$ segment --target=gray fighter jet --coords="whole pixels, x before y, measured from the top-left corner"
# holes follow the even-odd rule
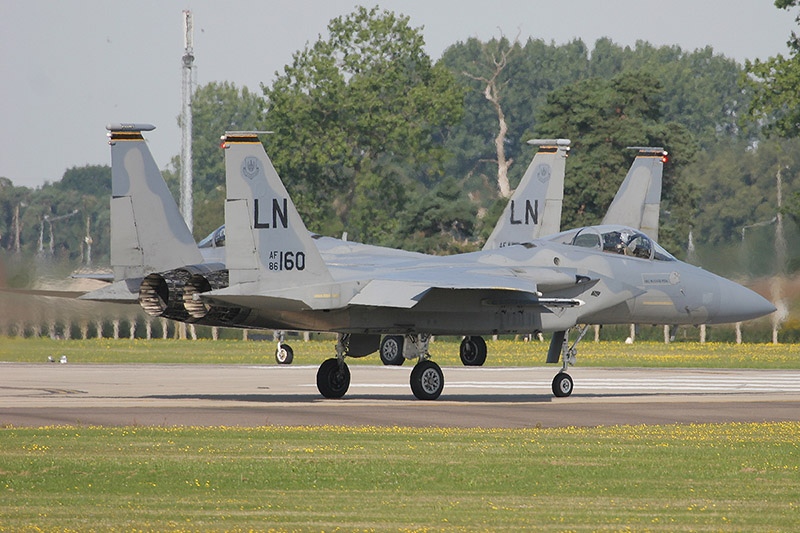
[[[81,298],[119,302],[141,303],[148,314],[190,321],[195,320],[184,313],[179,302],[168,310],[164,296],[166,289],[159,272],[190,264],[179,276],[186,279],[197,273],[204,273],[184,286],[187,291],[209,290],[202,280],[218,285],[227,283],[225,265],[225,225],[221,226],[194,247],[190,233],[153,159],[142,133],[156,128],[152,124],[118,123],[107,125],[112,162],[111,241],[111,261],[114,273],[110,276],[103,275],[102,280],[118,282]],[[513,240],[526,242],[541,235],[556,233],[559,229],[564,175],[564,163],[570,140],[528,140],[539,149],[485,248],[490,249],[510,244]],[[314,235],[315,242],[326,262],[351,261],[367,264],[375,257],[419,259],[422,255],[411,252],[367,245]],[[385,365],[402,365],[405,359],[402,355],[403,336],[386,336],[381,343],[380,356]],[[481,365],[485,360],[486,350],[481,338],[466,339],[462,346],[461,358],[465,365]],[[275,357],[278,364],[291,364],[294,350],[279,335]],[[514,209],[515,202],[522,207],[521,220],[517,220]],[[192,285],[195,281],[203,285],[197,288]],[[196,322],[208,323],[207,317]]]
[[[333,398],[344,396],[351,380],[345,357],[363,357],[379,350],[381,335],[403,335],[403,357],[418,360],[410,378],[413,394],[420,399],[437,399],[444,387],[444,374],[427,352],[430,334],[475,336],[538,331],[556,332],[547,360],[553,363],[560,357],[563,367],[553,380],[553,394],[567,397],[574,389],[566,368],[575,361],[575,344],[569,345],[566,332],[582,324],[711,324],[746,320],[768,314],[776,309],[760,295],[725,279],[677,260],[644,233],[620,225],[581,228],[519,245],[445,257],[368,252],[360,248],[353,256],[326,262],[305,226],[256,134],[232,132],[224,137],[227,195],[225,210],[227,287],[198,273],[183,281],[176,270],[160,273],[166,290],[160,297],[169,306],[182,307],[193,319],[237,327],[337,332],[336,356],[322,363],[317,375],[317,387],[323,396]]]
[[[112,276],[92,274],[83,276],[110,282],[108,286],[76,297],[88,300],[140,304],[150,316],[166,317],[198,324],[223,325],[212,317],[196,318],[190,315],[179,300],[169,304],[167,296],[171,288],[173,299],[184,290],[188,291],[188,306],[192,305],[191,296],[194,292],[209,290],[211,286],[226,286],[228,273],[225,267],[225,225],[218,228],[196,245],[141,133],[154,130],[154,125],[141,123],[117,123],[107,125],[112,165],[111,234],[111,261],[113,272]],[[348,242],[338,239],[314,235],[315,242],[323,254],[332,261],[339,257],[369,261],[368,257],[379,256],[414,258],[421,254]],[[293,358],[293,348],[284,342],[282,334],[278,340],[275,352],[276,362],[289,365]],[[157,273],[173,270],[178,280],[168,287],[165,278]]]
[[[769,313],[775,308],[761,297],[733,283],[675,260],[647,236],[630,228],[611,226],[578,229],[519,245],[448,257],[436,257],[315,236],[307,232],[256,134],[232,134],[225,137],[228,196],[226,203],[227,265],[201,261],[147,275],[138,296],[147,311],[179,320],[214,325],[338,332],[337,357],[324,362],[318,373],[317,385],[325,397],[339,397],[346,392],[350,378],[344,358],[365,356],[378,350],[381,333],[401,341],[397,347],[405,358],[418,360],[410,380],[415,396],[428,400],[439,396],[444,384],[442,372],[427,356],[429,334],[461,334],[474,341],[487,334],[556,331],[547,361],[562,361],[562,370],[553,381],[553,392],[560,397],[572,393],[572,381],[565,371],[575,358],[575,343],[569,347],[566,332],[578,324],[644,323],[691,324],[737,321]],[[130,178],[147,167],[141,150],[124,146],[118,153]],[[146,273],[154,262],[132,253],[124,275]],[[145,189],[169,212],[175,204],[168,192],[151,183]],[[155,240],[156,249],[180,233],[168,221]],[[118,137],[112,130],[112,161],[116,143],[141,143],[141,133]],[[130,248],[143,251],[140,222],[134,217],[138,245]],[[113,188],[118,199],[128,197],[132,186]],[[135,214],[135,198],[122,204]],[[136,276],[124,282],[132,295]]]

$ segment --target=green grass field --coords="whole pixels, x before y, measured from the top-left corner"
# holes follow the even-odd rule
[[[511,531],[538,529],[557,531],[620,530],[691,531],[796,531],[800,526],[800,423],[751,424],[503,430],[424,429],[360,427],[356,428],[100,428],[62,427],[31,429],[0,429],[0,531],[174,530],[401,531]]]
[[[512,531],[527,530],[574,531],[619,530],[658,531],[795,531],[800,529],[800,422],[785,423],[538,429],[531,430],[344,427],[178,428],[146,427],[108,428],[66,427],[0,429],[0,531],[208,531]],[[133,363],[274,364],[272,343],[235,341],[117,340],[62,341],[0,337],[0,361],[45,362],[48,356],[67,355],[70,362]],[[580,346],[579,366],[620,366],[800,368],[800,345],[754,345],[583,342]],[[542,365],[547,343],[489,342],[488,366]],[[318,364],[333,353],[332,341],[294,342],[296,364]],[[459,365],[456,342],[436,341],[432,346],[433,357],[443,365]],[[378,357],[367,357],[352,364],[380,364]]]
[[[21,362],[45,362],[48,356],[59,357],[65,354],[70,362],[117,363],[274,364],[275,345],[271,342],[224,340],[122,340],[101,339],[79,340],[54,340],[43,338],[0,337],[0,361]],[[639,342],[629,345],[618,342],[585,342],[579,343],[578,366],[633,367],[746,368],[784,369],[800,368],[800,344],[759,344],[695,343],[679,342],[668,344],[653,342]],[[548,346],[547,342],[518,342],[507,340],[489,341],[487,366],[538,366],[544,363]],[[295,353],[294,364],[316,365],[335,354],[335,341],[310,341],[292,340],[291,344]],[[438,340],[429,346],[433,357],[440,365],[462,365],[458,356],[458,342]],[[348,364],[381,364],[377,354],[363,359],[348,359]]]

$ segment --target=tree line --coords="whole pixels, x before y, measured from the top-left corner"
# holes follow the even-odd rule
[[[794,223],[800,215],[800,167],[794,100],[775,100],[776,74],[798,66],[775,67],[776,58],[742,65],[707,48],[690,51],[641,42],[625,48],[604,37],[590,49],[580,38],[560,45],[533,38],[523,42],[503,36],[484,42],[473,38],[451,45],[437,62],[425,54],[422,33],[404,16],[375,8],[358,10],[330,21],[327,36],[296,52],[282,71],[256,91],[227,82],[213,82],[196,88],[193,101],[194,233],[198,240],[223,223],[224,161],[218,138],[225,130],[268,130],[274,132],[261,140],[310,229],[334,237],[346,232],[351,240],[441,254],[480,249],[533,155],[528,138],[568,137],[574,142],[567,163],[562,228],[599,223],[635,155],[627,146],[662,146],[671,153],[663,175],[661,242],[679,257],[685,257],[690,233],[699,250],[738,245],[743,227],[769,220],[777,214],[776,173],[781,171],[785,215]],[[0,248],[7,253],[58,259],[70,264],[108,264],[110,169],[106,166],[86,166],[69,169],[61,180],[35,189],[14,186],[10,178],[0,178]],[[180,170],[177,156],[164,174],[177,199]]]

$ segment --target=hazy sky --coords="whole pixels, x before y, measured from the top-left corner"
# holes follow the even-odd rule
[[[105,126],[108,122],[151,122],[158,128],[146,135],[158,166],[164,168],[179,151],[180,135],[176,119],[180,111],[181,59],[183,52],[182,9],[191,9],[194,15],[195,81],[201,85],[214,81],[228,81],[258,91],[260,82],[269,84],[296,51],[325,33],[329,19],[352,12],[356,5],[376,5],[345,0],[233,1],[186,0],[182,2],[143,0],[125,2],[90,0],[73,1],[0,0],[0,176],[10,177],[16,185],[36,186],[59,180],[67,168],[89,164],[111,164]],[[377,5],[409,16],[413,27],[422,27],[429,54],[436,60],[447,46],[474,36],[484,40],[501,35],[539,38],[561,44],[580,37],[591,49],[596,39],[606,36],[625,46],[644,39],[656,45],[677,44],[688,51],[711,44],[716,52],[741,61],[786,53],[786,41],[795,27],[795,14],[774,8],[772,0],[565,0],[555,1],[523,0],[382,0]]]

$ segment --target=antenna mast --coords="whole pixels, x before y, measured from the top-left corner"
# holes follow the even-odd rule
[[[192,158],[192,112],[191,108],[192,94],[192,71],[194,59],[193,50],[193,24],[191,11],[183,10],[185,52],[182,59],[183,66],[182,71],[182,102],[181,123],[182,129],[181,170],[181,210],[189,231],[193,232]]]

